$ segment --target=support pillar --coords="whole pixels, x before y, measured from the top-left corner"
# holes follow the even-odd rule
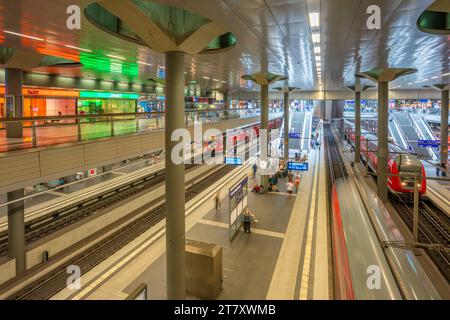
[[[23,103],[22,94],[23,74],[21,69],[7,68],[5,70],[5,96],[14,96],[14,104],[13,108],[14,114],[10,114],[9,117],[23,117]],[[6,124],[6,138],[23,138],[23,124],[20,122],[12,122]]]
[[[8,215],[8,256],[15,259],[16,272],[16,276],[25,272],[26,268],[25,241],[24,209],[24,200],[20,200],[7,205]],[[7,193],[7,201],[10,202],[24,197],[24,189],[21,189]]]
[[[447,169],[448,157],[448,146],[449,128],[448,124],[449,118],[449,90],[441,90],[441,128],[440,137],[441,141],[440,154],[440,163],[445,164]]]
[[[185,78],[184,73],[185,53],[181,52],[167,52],[165,56],[166,60],[166,84],[165,88],[166,102],[166,118],[165,141],[166,158],[165,159],[166,173],[165,186],[166,190],[165,194],[166,200],[166,265],[167,287],[167,299],[174,300],[178,300],[185,299],[186,286],[185,265],[185,182],[185,170],[184,163],[176,164],[173,162],[171,157],[172,151],[179,141],[171,141],[171,135],[177,129],[184,128],[184,86]]]
[[[224,92],[223,95],[224,105],[225,103],[224,108],[227,109],[229,108],[229,103],[228,92]]]
[[[378,150],[377,155],[378,159],[377,164],[377,192],[379,197],[382,202],[387,202],[388,198],[387,181],[387,174],[388,170],[387,166],[388,150],[388,82],[378,82]]]
[[[359,91],[355,91],[355,160],[354,158],[355,163],[360,163],[361,155],[360,156],[361,150],[361,92]]]
[[[363,77],[378,83],[378,135],[377,168],[377,192],[378,196],[382,202],[388,202],[388,193],[387,182],[388,174],[387,161],[389,153],[388,144],[388,129],[389,115],[388,111],[389,93],[389,82],[395,80],[399,77],[415,73],[418,70],[411,68],[387,68],[383,69],[374,69],[355,75],[359,78]]]
[[[284,124],[285,122],[284,129],[284,158],[287,160],[289,157],[289,120],[290,114],[289,116],[290,107],[289,96],[289,92],[285,92],[284,95]]]
[[[269,99],[268,86],[267,84],[263,84],[262,86],[261,84],[261,129],[268,129],[269,115]]]
[[[269,109],[269,105],[268,84],[262,84],[261,87],[261,129],[260,133],[261,145],[261,149],[260,158],[263,160],[268,161],[268,147],[270,139],[270,134],[268,129]],[[260,182],[263,187],[266,192],[269,186],[268,183],[268,176],[261,175],[261,180]],[[264,137],[268,137],[266,141],[264,141]],[[267,133],[262,133],[265,131]]]

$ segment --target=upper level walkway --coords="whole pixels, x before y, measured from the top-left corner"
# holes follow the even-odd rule
[[[61,123],[52,128],[52,124],[33,129],[33,127],[23,129],[33,131],[54,129],[52,135],[62,137],[62,133],[71,130],[81,130],[82,139],[54,141],[57,145],[30,146],[24,149],[0,153],[0,194],[39,183],[71,175],[77,172],[84,171],[118,162],[164,149],[164,118],[162,114],[156,118],[148,117],[148,114],[131,114],[135,119],[129,120],[130,114],[113,115],[71,117],[60,117],[61,121],[71,119],[72,124],[65,124]],[[204,132],[209,129],[216,129],[224,133],[227,129],[235,129],[260,124],[259,112],[249,113],[245,110],[228,111],[216,111],[217,117],[200,117],[201,112],[196,112],[197,117],[191,117],[191,112],[186,115],[186,127],[193,138],[194,134],[194,121],[202,121]],[[88,120],[104,119],[106,118],[115,119],[107,124],[90,122]],[[270,119],[282,118],[282,113],[270,113]],[[106,124],[110,127],[108,136],[104,131]],[[92,136],[83,130],[92,130]],[[47,136],[47,141],[51,141],[52,137]],[[36,137],[46,137],[45,133]],[[102,131],[104,136],[97,134]],[[75,124],[75,118],[80,118]],[[206,111],[203,115],[213,111]],[[72,125],[76,129],[69,129]],[[25,119],[28,123],[31,119]],[[115,134],[120,132],[120,136]]]

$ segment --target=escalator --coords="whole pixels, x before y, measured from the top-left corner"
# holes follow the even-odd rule
[[[426,140],[437,140],[430,127],[425,121],[423,117],[421,115],[417,114],[410,114],[410,116],[420,137],[421,139]],[[429,153],[430,153],[434,160],[438,160],[439,156],[439,154],[438,149],[428,148]]]
[[[415,129],[414,123],[409,114],[402,112],[394,112],[393,115],[399,125],[401,130],[403,131],[403,135],[406,139],[410,147],[410,151],[416,154],[423,159],[429,160],[433,158],[428,149],[426,148],[419,147],[417,141],[421,139],[421,138]]]
[[[305,112],[301,111],[294,111],[291,126],[289,132],[292,133],[297,133],[301,135],[299,136],[302,136],[305,117]],[[290,152],[296,153],[300,153],[302,148],[301,143],[302,139],[289,138],[289,146]]]

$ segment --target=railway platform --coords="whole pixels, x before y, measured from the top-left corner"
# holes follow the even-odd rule
[[[303,175],[299,192],[295,194],[288,194],[281,188],[279,193],[271,192],[261,195],[248,191],[250,209],[255,215],[258,222],[252,223],[250,235],[240,230],[233,240],[229,241],[228,224],[228,196],[222,191],[221,209],[217,212],[211,199],[218,189],[225,190],[233,183],[233,179],[223,180],[212,186],[208,193],[201,194],[200,205],[192,204],[196,209],[187,209],[186,222],[186,238],[221,245],[223,249],[223,289],[217,299],[277,299],[300,300],[309,299],[332,299],[332,285],[330,277],[330,259],[328,231],[325,173],[322,148],[321,152],[312,150],[310,154],[310,171]],[[65,288],[51,299],[122,299],[129,295],[139,284],[146,283],[148,290],[148,299],[165,299],[166,295],[164,222],[162,221],[83,276],[81,290],[74,292]],[[249,190],[255,182],[251,176],[249,165],[239,170],[249,177]],[[281,187],[287,181],[279,181]],[[192,207],[188,202],[187,208]]]

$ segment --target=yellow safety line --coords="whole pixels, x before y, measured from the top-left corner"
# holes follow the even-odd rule
[[[318,151],[316,158],[314,179],[312,193],[312,203],[309,216],[308,225],[306,244],[305,249],[305,253],[303,263],[303,269],[301,281],[299,300],[306,300],[307,298],[310,274],[311,258],[312,249],[313,233],[315,220],[316,198],[316,194],[318,175],[319,170],[318,165],[320,161],[320,154]]]

